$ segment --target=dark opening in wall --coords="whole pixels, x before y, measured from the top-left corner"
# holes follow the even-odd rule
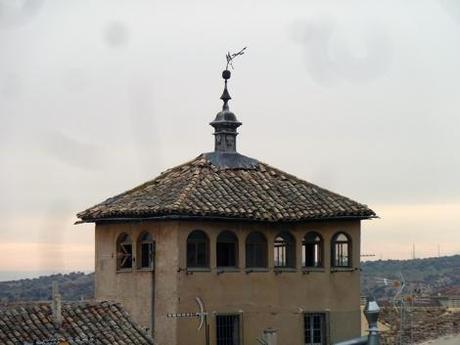
[[[295,241],[293,236],[289,233],[283,232],[276,237],[274,243],[274,263],[275,267],[282,268],[295,268]]]
[[[240,315],[216,315],[216,341],[217,345],[240,345]]]
[[[209,268],[209,241],[208,236],[204,232],[199,230],[195,230],[188,236],[187,243],[187,268]]]
[[[265,237],[262,233],[258,232],[253,232],[249,234],[246,240],[246,268],[267,268],[267,241]]]
[[[154,269],[155,246],[152,237],[150,233],[144,233],[139,237],[138,252],[138,268],[143,269]]]
[[[229,231],[225,231],[220,233],[217,239],[216,249],[216,253],[217,267],[238,267],[238,239],[234,233]]]
[[[310,232],[306,234],[306,235],[303,241],[303,254],[302,252],[303,260],[303,267],[323,267],[323,242],[322,238],[318,233],[314,232]]]
[[[332,246],[332,267],[352,267],[351,256],[351,240],[347,234],[342,232],[335,234],[331,242]]]
[[[133,259],[132,241],[128,234],[124,233],[119,236],[117,243],[117,270],[128,269],[132,269]]]

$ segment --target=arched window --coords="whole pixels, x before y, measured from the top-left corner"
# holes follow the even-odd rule
[[[217,267],[237,267],[238,263],[238,239],[234,233],[230,231],[222,231],[217,238],[216,251]]]
[[[132,242],[130,237],[127,233],[123,233],[118,236],[117,242],[117,270],[129,269],[133,268],[132,267],[133,261],[133,257]]]
[[[305,267],[323,267],[323,242],[322,238],[318,233],[314,232],[308,232],[304,238],[302,247],[303,265]]]
[[[276,237],[274,243],[274,263],[275,267],[280,268],[295,268],[295,239],[291,234],[287,232],[283,232]]]
[[[187,267],[192,268],[205,268],[209,267],[209,241],[208,237],[204,231],[196,230],[191,232],[187,239]]]
[[[154,269],[154,258],[155,252],[154,242],[150,233],[146,232],[139,237],[137,251],[137,258],[138,268],[143,269]]]
[[[335,235],[332,239],[332,246],[331,250],[332,256],[332,267],[351,267],[351,240],[347,234],[340,232]]]
[[[246,268],[267,268],[267,241],[265,237],[262,233],[258,232],[253,232],[248,235],[246,242]]]

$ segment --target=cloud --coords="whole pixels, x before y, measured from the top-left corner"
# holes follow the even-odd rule
[[[362,241],[363,252],[376,254],[375,259],[392,259],[401,258],[408,259],[412,257],[412,246],[415,245],[417,258],[438,256],[438,245],[442,255],[449,255],[460,254],[460,249],[458,245],[460,241],[460,220],[458,216],[460,212],[460,203],[431,203],[429,204],[381,204],[373,205],[373,208],[381,218],[362,222]]]
[[[359,30],[347,32],[347,27],[342,25],[338,20],[331,16],[318,16],[313,19],[298,22],[293,25],[292,36],[296,42],[302,46],[306,65],[311,76],[316,82],[327,85],[332,85],[342,81],[354,83],[366,83],[374,80],[385,74],[391,62],[391,42],[388,34],[383,26],[375,23],[371,25],[361,26]]]
[[[71,165],[78,168],[96,170],[103,166],[105,154],[98,146],[80,141],[57,130],[43,131],[40,137],[43,149],[45,153],[53,157],[60,162]]]
[[[7,29],[16,27],[21,26],[29,22],[39,11],[44,3],[44,0],[26,0],[20,1],[4,0],[0,0],[0,29]]]
[[[49,204],[47,212],[35,212],[31,211],[11,214],[3,220],[0,235],[0,251],[2,259],[0,263],[0,271],[58,271],[81,270],[94,270],[94,229],[93,224],[73,225],[75,219],[71,205],[63,201],[55,200],[54,203]]]
[[[238,64],[231,82],[232,108],[244,124],[238,137],[239,151],[375,207],[383,219],[363,223],[364,240],[387,245],[392,255],[409,255],[414,233],[433,234],[430,228],[436,226],[457,240],[453,227],[459,224],[447,215],[428,220],[429,209],[419,208],[411,212],[405,205],[456,203],[460,194],[459,116],[460,100],[457,95],[460,27],[452,22],[440,8],[441,2],[404,2],[354,1],[350,3],[305,1],[256,3],[237,0],[225,12],[227,22],[237,24],[222,26],[222,6],[213,0],[203,7],[194,3],[174,0],[162,2],[88,1],[47,1],[45,6],[34,8],[38,2],[0,0],[0,115],[2,122],[0,129],[0,213],[5,221],[0,234],[2,242],[55,243],[59,246],[94,242],[92,232],[71,226],[75,213],[94,203],[152,178],[161,172],[212,148],[212,129],[207,125],[221,106],[218,98],[222,91],[221,71],[225,52],[248,45],[248,52]],[[445,2],[447,11],[455,12],[458,6],[454,0]],[[52,265],[66,265],[65,253]],[[428,255],[431,240],[422,238]],[[392,203],[406,212],[400,213],[390,207]],[[382,213],[378,205],[385,204]]]
[[[63,243],[59,244],[53,243],[29,242],[0,242],[0,251],[2,254],[2,258],[0,266],[0,271],[49,271],[94,270],[94,244],[85,244]]]
[[[123,22],[119,21],[110,21],[105,27],[103,33],[104,40],[107,45],[112,48],[116,48],[121,47],[128,44],[130,37],[129,30],[127,26]]]
[[[460,24],[460,2],[457,0],[438,0],[438,4],[444,9],[446,14],[453,19],[456,24]]]

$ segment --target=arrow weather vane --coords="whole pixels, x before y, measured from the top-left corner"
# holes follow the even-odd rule
[[[231,66],[232,69],[234,69],[233,65],[233,61],[235,58],[244,54],[247,47],[242,48],[239,52],[231,54],[230,52],[227,53],[226,58],[227,62],[226,69],[227,71],[229,66]]]

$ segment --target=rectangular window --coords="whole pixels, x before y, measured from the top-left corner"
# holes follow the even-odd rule
[[[304,313],[304,345],[326,345],[326,317],[324,313]]]
[[[240,338],[240,315],[216,315],[216,334],[217,338],[216,345],[241,345]]]

